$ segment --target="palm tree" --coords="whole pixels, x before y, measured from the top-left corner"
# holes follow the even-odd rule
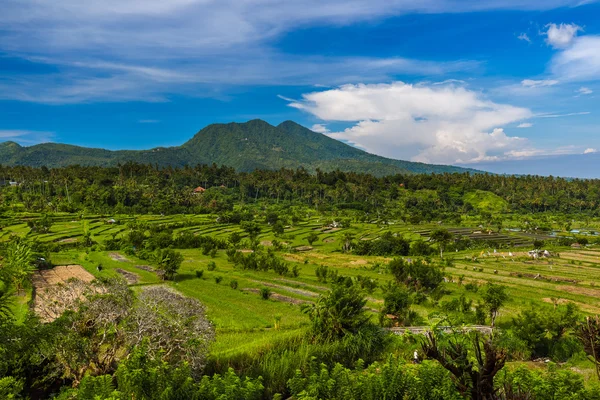
[[[11,301],[12,303],[12,298],[8,292],[2,291],[0,289],[0,320],[3,319],[8,319],[11,315],[12,317],[12,312],[10,306]]]
[[[0,269],[0,279],[6,283],[11,280],[16,288],[18,293],[20,293],[24,284],[35,271],[35,267],[32,262],[33,260],[33,253],[30,245],[26,242],[20,239],[16,239],[11,241],[7,247],[3,264]]]

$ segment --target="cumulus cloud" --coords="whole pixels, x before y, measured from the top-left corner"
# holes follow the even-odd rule
[[[571,46],[556,54],[553,58],[551,64],[551,70],[556,76],[560,76],[561,79],[573,81],[591,81],[600,79],[600,41],[600,36],[590,35],[576,38]]]
[[[311,128],[312,131],[319,133],[326,134],[330,132],[330,130],[323,124],[314,124]]]
[[[531,123],[522,123],[518,125],[517,128],[529,128],[533,126],[533,124]]]
[[[586,87],[582,87],[577,90],[577,92],[581,95],[588,95],[593,93],[594,92],[590,89]]]
[[[596,153],[598,152],[597,149],[593,148],[589,148],[585,149],[583,153],[586,154]]]
[[[301,101],[290,102],[290,106],[307,112],[324,121],[336,121],[353,122],[353,126],[342,131],[330,133],[330,137],[358,144],[370,152],[394,158],[410,158],[416,161],[442,163],[462,163],[506,158],[512,152],[530,147],[526,139],[507,135],[502,126],[532,117],[531,110],[506,104],[499,104],[483,98],[480,94],[460,86],[411,85],[400,82],[389,84],[368,84],[344,85],[334,89],[304,94]]]
[[[575,24],[564,24],[562,23],[559,25],[552,23],[546,26],[548,29],[543,34],[547,36],[546,41],[548,44],[555,48],[566,48],[572,43],[576,36],[578,31],[582,31],[581,27]]]
[[[520,40],[526,41],[526,42],[530,43],[532,42],[528,35],[525,33],[521,33],[517,38]]]
[[[524,87],[535,88],[540,87],[553,86],[559,83],[559,81],[557,80],[536,80],[526,79],[521,81],[521,85]]]

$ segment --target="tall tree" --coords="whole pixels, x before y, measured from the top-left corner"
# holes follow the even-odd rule
[[[483,290],[482,296],[484,303],[490,314],[491,324],[492,327],[495,327],[495,321],[500,309],[505,303],[508,299],[508,295],[506,293],[506,287],[504,286],[491,283],[488,283]]]
[[[440,257],[443,258],[443,252],[448,243],[453,239],[453,235],[446,229],[439,228],[430,233],[430,240],[438,244],[440,252]]]
[[[4,256],[0,266],[0,280],[6,283],[12,282],[19,293],[20,293],[24,285],[36,270],[34,263],[34,254],[30,243],[23,239],[14,237],[7,245]]]
[[[600,380],[600,316],[591,317],[587,316],[585,321],[578,326],[577,335],[583,344],[585,352],[586,352],[591,362],[594,363],[598,379]]]

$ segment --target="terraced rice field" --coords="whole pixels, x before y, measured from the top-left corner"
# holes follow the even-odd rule
[[[184,294],[198,299],[206,306],[208,315],[217,329],[217,348],[241,334],[257,343],[263,343],[263,339],[295,334],[308,326],[308,318],[299,305],[311,302],[329,289],[329,282],[319,282],[314,271],[321,265],[337,270],[340,275],[369,277],[376,280],[380,287],[368,296],[367,307],[373,311],[373,319],[383,303],[382,286],[393,278],[385,270],[385,265],[391,258],[346,254],[341,251],[344,235],[349,232],[358,240],[376,240],[387,231],[409,238],[426,237],[438,224],[425,225],[362,223],[353,223],[352,228],[332,229],[324,226],[324,218],[315,216],[295,226],[287,227],[283,236],[275,237],[268,225],[263,224],[258,240],[266,248],[271,248],[274,240],[287,244],[279,254],[292,267],[296,265],[300,272],[298,277],[283,277],[271,272],[239,270],[228,262],[224,251],[219,251],[214,258],[202,254],[201,249],[180,249],[184,261],[175,280],[167,284]],[[439,301],[446,301],[462,295],[477,302],[479,294],[464,290],[465,283],[500,283],[507,286],[510,300],[499,316],[499,326],[526,307],[551,307],[553,302],[574,301],[585,313],[600,313],[600,264],[600,249],[593,247],[578,249],[551,247],[551,251],[560,256],[535,260],[526,256],[533,240],[520,233],[507,232],[500,234],[475,233],[477,228],[450,228],[455,234],[485,240],[492,238],[497,242],[512,243],[515,247],[508,249],[469,250],[445,255],[453,260],[446,268],[449,293]],[[119,251],[86,250],[77,247],[86,229],[90,232],[92,240],[98,243],[128,233],[130,222],[153,224],[178,224],[173,233],[188,231],[198,235],[208,235],[225,239],[234,231],[247,237],[239,225],[215,223],[216,217],[208,215],[192,216],[87,216],[83,219],[65,214],[57,219],[48,233],[33,235],[40,241],[57,243],[61,247],[50,256],[55,265],[80,265],[83,270],[96,277],[125,277],[133,288],[164,283],[148,262]],[[25,223],[15,223],[0,230],[0,241],[12,234],[25,234],[30,230]],[[413,307],[426,321],[430,321],[431,305],[425,303]],[[308,245],[306,237],[314,231],[319,237],[310,250],[299,252],[292,249]],[[270,300],[263,300],[258,293],[261,288],[267,288],[274,293]],[[213,260],[216,265],[215,271],[208,271],[208,265]],[[230,287],[231,281],[237,281],[237,290]],[[202,279],[195,274],[198,270],[203,270]],[[110,218],[115,218],[116,224],[107,223]],[[18,307],[27,307],[25,302]]]

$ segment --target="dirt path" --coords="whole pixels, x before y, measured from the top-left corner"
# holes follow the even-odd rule
[[[116,261],[123,262],[128,262],[129,260],[120,254],[118,253],[112,252],[108,254],[110,258]]]
[[[139,277],[137,274],[118,268],[117,267],[116,272],[123,276],[129,285],[138,283]]]

